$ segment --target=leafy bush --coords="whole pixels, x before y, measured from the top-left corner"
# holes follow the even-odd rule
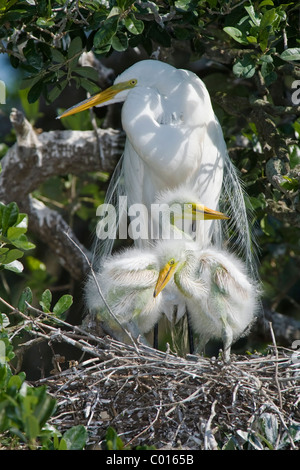
[[[9,322],[6,315],[1,314],[0,340],[0,432],[2,447],[15,448],[19,448],[24,447],[32,450],[40,448],[46,450],[69,450],[82,449],[85,447],[87,439],[87,433],[84,426],[75,426],[66,431],[63,435],[56,429],[47,423],[56,410],[56,399],[49,395],[46,385],[37,387],[29,386],[26,382],[24,373],[13,374],[9,363],[15,356],[12,345],[10,341],[8,330]]]

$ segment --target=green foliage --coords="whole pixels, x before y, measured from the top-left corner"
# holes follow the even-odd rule
[[[127,446],[125,446],[122,440],[118,435],[116,430],[112,427],[109,427],[106,432],[104,444],[104,449],[107,450],[119,450],[117,451],[126,450],[153,450],[157,449],[153,446],[144,445],[140,445],[135,447]]]
[[[13,374],[8,362],[14,357],[13,349],[7,331],[2,322],[2,326],[0,329],[0,337],[1,345],[5,350],[5,358],[1,356],[0,367],[0,433],[5,433],[9,431],[11,435],[17,436],[20,442],[24,443],[30,448],[35,448],[37,445],[37,440],[49,435],[45,426],[47,421],[54,412],[56,401],[47,392],[45,386],[37,387],[30,387],[25,381],[25,374],[22,372],[16,375]]]
[[[280,428],[278,416],[274,413],[268,412],[263,412],[257,419],[253,430],[248,432],[237,430],[236,435],[229,438],[222,448],[222,450],[275,450],[273,449],[282,450],[289,449],[290,441],[291,440],[295,443],[300,441],[300,425],[292,425],[283,431]]]
[[[249,48],[245,49],[245,53],[242,58],[237,59],[233,67],[233,72],[237,77],[250,78],[256,73],[256,69],[260,69],[262,75],[267,85],[269,85],[275,81],[277,77],[274,61],[278,57],[283,61],[296,61],[300,59],[300,48],[295,47],[282,50],[282,43],[278,41],[279,37],[283,34],[283,30],[288,26],[286,10],[294,4],[280,4],[276,8],[272,0],[267,0],[260,3],[256,9],[252,4],[244,6],[245,11],[245,15],[241,17],[235,26],[227,26],[223,28],[226,33],[238,43],[244,46],[251,46],[251,52],[248,52]]]
[[[19,260],[27,250],[33,249],[35,245],[29,242],[26,235],[28,224],[28,219],[26,214],[19,213],[18,205],[14,202],[12,202],[7,205],[0,203],[0,270],[4,269],[18,273],[22,272],[23,266]]]
[[[51,450],[81,450],[85,447],[87,440],[87,432],[85,427],[81,425],[70,427],[63,435],[56,429],[47,423],[56,411],[56,400],[47,391],[47,386],[32,387],[27,384],[25,373],[13,374],[10,364],[15,355],[13,346],[10,337],[14,334],[6,315],[0,313],[0,432],[2,447],[14,448],[21,448]],[[20,297],[18,308],[20,312],[27,312],[28,306],[32,299],[32,292],[28,287]],[[55,316],[59,318],[70,302],[62,301],[63,296],[55,305],[57,311]],[[42,302],[50,306],[51,300],[51,294],[47,291],[42,295]],[[24,321],[18,325],[21,330],[22,323],[26,329]]]
[[[64,295],[57,301],[53,307],[52,311],[55,315],[56,317],[61,318],[62,318],[63,314],[70,308],[73,302],[73,299],[71,295],[65,294],[67,295]],[[50,313],[50,309],[52,300],[52,294],[49,289],[48,289],[43,292],[42,297],[40,303],[42,310],[46,313]]]
[[[118,435],[115,429],[111,427],[109,427],[106,433],[105,440],[105,446],[106,450],[124,450],[124,445],[122,440]]]
[[[170,47],[173,39],[192,41],[196,53],[201,51],[203,40],[220,38],[220,24],[217,29],[210,28],[216,17],[216,11],[219,11],[219,24],[224,17],[223,26],[224,36],[229,37],[244,49],[244,54],[236,60],[233,70],[237,77],[251,78],[259,69],[269,84],[276,80],[275,61],[288,62],[299,60],[300,49],[296,40],[296,27],[291,19],[294,15],[295,3],[291,2],[284,4],[270,0],[259,2],[238,4],[221,0],[202,1],[184,0],[172,2],[146,3],[118,0],[111,2],[100,2],[82,1],[78,4],[44,0],[40,2],[9,2],[0,10],[0,39],[9,36],[10,40],[6,50],[2,45],[3,52],[8,51],[13,67],[21,67],[27,75],[22,87],[29,87],[28,96],[29,103],[34,103],[42,93],[49,103],[58,98],[72,79],[77,87],[82,87],[91,94],[99,92],[97,72],[90,67],[80,67],[78,61],[83,50],[92,51],[100,55],[107,55],[114,51],[121,52],[141,44],[150,55],[156,43],[164,47]],[[289,31],[292,45],[284,49],[283,30]],[[23,34],[13,36],[13,31],[20,28],[22,23]]]

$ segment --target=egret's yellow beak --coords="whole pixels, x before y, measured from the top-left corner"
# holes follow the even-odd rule
[[[201,204],[197,204],[193,203],[191,206],[192,218],[194,220],[201,220],[222,219],[229,219],[229,217],[224,214],[224,213],[210,209],[207,207]]]
[[[155,297],[159,296],[158,295],[165,287],[171,279],[171,278],[174,273],[176,266],[179,263],[172,259],[161,269],[155,288],[153,295]]]
[[[108,105],[108,104],[124,100],[124,98],[117,99],[116,95],[123,91],[133,88],[137,82],[136,78],[128,81],[119,83],[114,85],[94,96],[86,99],[79,103],[71,107],[61,114],[58,118],[66,117],[88,109],[95,106]]]

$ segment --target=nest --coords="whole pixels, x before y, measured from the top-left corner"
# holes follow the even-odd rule
[[[113,427],[125,445],[131,448],[140,445],[154,446],[158,449],[182,449],[193,450],[233,448],[238,449],[299,449],[300,435],[300,355],[295,350],[271,345],[266,355],[232,356],[230,364],[224,364],[221,359],[196,356],[180,357],[170,351],[164,352],[156,350],[139,343],[125,344],[106,337],[96,337],[83,329],[63,322],[64,330],[46,325],[34,333],[45,338],[49,344],[65,342],[83,353],[80,359],[69,362],[69,367],[48,377],[35,381],[34,385],[47,384],[49,393],[57,399],[57,410],[50,422],[63,432],[75,425],[84,424],[89,434],[88,449],[102,448],[107,428]]]

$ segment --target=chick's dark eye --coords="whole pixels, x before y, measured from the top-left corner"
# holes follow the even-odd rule
[[[171,261],[170,259],[170,265],[174,265],[175,261],[173,258]]]

